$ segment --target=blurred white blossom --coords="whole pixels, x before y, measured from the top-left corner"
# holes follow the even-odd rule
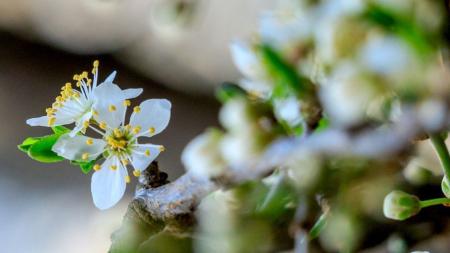
[[[197,177],[202,178],[211,178],[219,176],[223,173],[226,167],[226,163],[223,159],[219,149],[220,143],[223,138],[223,133],[219,130],[211,129],[194,138],[185,148],[181,157],[183,164],[188,171]]]

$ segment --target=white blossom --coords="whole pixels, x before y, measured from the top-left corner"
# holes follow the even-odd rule
[[[375,36],[371,36],[361,50],[361,58],[363,65],[372,71],[383,75],[404,74],[404,72],[411,68],[414,61],[414,56],[411,51],[409,45],[399,39],[392,36],[383,36],[377,35]]]
[[[105,159],[102,164],[96,164],[94,167],[95,172],[92,177],[91,188],[94,204],[100,209],[106,209],[111,207],[117,203],[122,197],[125,191],[126,183],[130,181],[127,170],[128,165],[134,168],[133,174],[138,177],[142,170],[146,169],[150,164],[164,149],[162,145],[144,144],[137,141],[143,137],[151,137],[163,131],[168,125],[170,118],[171,103],[165,99],[150,99],[143,102],[138,106],[134,107],[129,123],[125,125],[126,108],[130,105],[130,101],[126,100],[122,101],[123,104],[110,104],[107,111],[99,111],[97,117],[99,129],[90,124],[89,127],[94,131],[100,134],[102,138],[92,138],[85,136],[77,135],[73,137],[66,135],[62,136],[52,148],[58,155],[70,160],[87,162],[95,160],[97,162],[104,157]],[[109,100],[101,100],[102,106],[99,108],[104,108]]]
[[[258,122],[257,116],[245,99],[234,99],[227,102],[221,109],[219,115],[219,120],[222,125],[227,131],[220,143],[220,151],[224,159],[230,166],[238,169],[245,164],[258,157],[264,146],[265,140],[265,135]]]
[[[199,178],[210,178],[220,176],[224,171],[226,164],[218,148],[224,134],[218,130],[209,130],[196,137],[187,145],[182,154],[181,160],[188,171],[192,174]]]
[[[367,110],[370,104],[378,95],[378,91],[375,86],[365,79],[358,76],[358,71],[349,65],[342,65],[341,68],[337,69],[329,79],[327,84],[323,86],[320,92],[320,97],[326,112],[330,117],[331,120],[337,125],[346,127],[352,125],[357,124],[367,116]]]
[[[258,97],[267,98],[270,96],[273,86],[269,79],[268,75],[265,70],[262,64],[255,51],[251,47],[251,46],[243,42],[235,41],[230,46],[231,54],[235,65],[238,69],[245,77],[239,81],[239,85],[245,90],[251,94]]]
[[[315,13],[313,9],[307,9],[308,7],[301,1],[282,1],[279,7],[275,10],[263,13],[260,19],[259,33],[263,42],[284,53],[288,54],[303,42],[309,39],[312,33],[313,25],[315,18]]]
[[[104,110],[104,103],[113,104],[119,103],[124,100],[134,98],[138,96],[142,93],[142,89],[133,89],[121,90],[117,85],[113,83],[116,73],[115,71],[108,76],[105,81],[98,85],[98,61],[95,61],[92,71],[93,79],[90,79],[86,71],[78,75],[73,75],[78,89],[72,88],[72,83],[66,83],[61,89],[61,94],[57,97],[51,107],[46,109],[47,115],[41,117],[28,119],[26,123],[32,126],[44,126],[48,127],[64,125],[75,123],[75,126],[70,134],[72,137],[80,131],[85,131],[91,119],[96,117],[100,110]]]
[[[287,122],[287,124],[291,126],[295,126],[301,123],[302,121],[300,102],[295,96],[289,96],[289,97],[282,99],[276,99],[274,102],[274,112],[276,117],[280,120]]]

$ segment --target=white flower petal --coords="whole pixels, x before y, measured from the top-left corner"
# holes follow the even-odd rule
[[[216,177],[222,174],[226,168],[226,164],[220,152],[219,148],[224,134],[219,130],[209,130],[194,138],[185,148],[182,153],[181,160],[186,169],[192,174],[199,178],[207,178]]]
[[[89,161],[93,160],[99,156],[103,151],[106,145],[106,143],[101,139],[94,139],[83,136],[77,135],[71,138],[69,134],[66,134],[61,136],[52,148],[52,150],[60,156],[72,161],[76,160],[83,161],[81,160]],[[88,139],[92,139],[92,144],[90,145],[87,144]],[[87,159],[83,159],[83,154],[88,154]]]
[[[141,171],[147,168],[156,158],[160,153],[163,146],[159,145],[147,144],[137,144],[137,145],[133,150],[132,156],[131,158],[131,162],[134,168],[135,169]]]
[[[26,120],[26,123],[31,126],[48,126],[48,117],[46,116],[40,116],[42,117],[31,118]]]
[[[127,174],[126,170],[121,164],[115,156],[105,159],[105,162],[101,165],[101,169],[93,174],[91,182],[91,191],[94,203],[96,207],[102,210],[108,209],[116,204],[123,196],[125,192],[126,186],[126,182],[125,178]],[[111,167],[112,165],[117,166],[116,170],[112,170]]]
[[[125,100],[126,99],[130,99],[138,97],[143,91],[143,89],[141,88],[134,88],[130,89],[127,89],[123,90]]]
[[[264,81],[255,81],[247,79],[241,79],[239,82],[240,87],[241,87],[245,90],[253,95],[254,95],[263,99],[267,99],[269,98],[273,88],[273,86],[271,83]]]
[[[113,128],[117,127],[122,123],[124,114],[126,109],[123,104],[124,96],[124,92],[116,85],[112,83],[103,83],[95,89],[93,93],[94,102],[93,109],[98,113],[95,113],[95,119],[99,122],[105,122],[109,127]]]
[[[284,6],[283,10],[279,10],[274,12],[264,13],[263,14],[260,19],[260,35],[263,42],[270,45],[276,49],[282,51],[286,49],[291,49],[298,45],[299,42],[307,39],[311,34],[314,21],[315,21],[313,17],[314,13],[312,10],[304,11],[308,8],[299,2],[301,1],[290,1],[290,6]]]
[[[252,50],[249,45],[239,41],[235,41],[230,45],[230,49],[233,61],[236,66],[242,74],[251,79],[261,79],[264,75],[264,71],[256,55]]]
[[[286,121],[290,126],[295,126],[302,122],[302,118],[300,108],[300,102],[296,97],[292,96],[290,96],[290,97],[282,99],[275,99],[274,102],[274,108],[275,116],[279,119]]]
[[[33,126],[42,126],[49,127],[48,121],[48,117],[46,116],[40,116],[42,117],[32,118],[28,119],[26,122],[28,125]],[[56,126],[69,124],[74,122],[73,119],[65,118],[56,118],[55,123],[51,126]]]
[[[361,52],[362,63],[371,70],[384,75],[389,75],[403,73],[402,71],[412,70],[414,61],[414,56],[410,50],[408,44],[400,39],[393,37],[387,37],[373,36],[362,49]]]
[[[118,72],[114,71],[105,79],[104,83],[112,83],[114,80],[117,73]]]
[[[61,107],[57,108],[57,109],[54,115],[55,119],[53,126],[65,125],[70,124],[75,122],[83,116],[86,112],[90,110],[90,105],[91,107],[90,101],[83,97],[81,97],[76,100],[72,99],[64,102]],[[49,127],[48,122],[48,116],[43,116],[41,117],[28,119],[26,123],[32,126],[44,126]]]
[[[135,112],[131,115],[130,124],[133,127],[139,126],[142,130],[139,136],[145,136],[150,137],[159,133],[163,131],[167,126],[169,122],[171,113],[171,103],[166,99],[150,99],[145,101],[140,104],[140,112]],[[151,129],[151,131],[148,130]]]
[[[79,132],[83,129],[84,125],[83,123],[90,120],[92,116],[92,111],[88,111],[90,112],[85,113],[82,117],[75,122],[75,126],[73,130],[69,133],[70,137],[73,137]]]

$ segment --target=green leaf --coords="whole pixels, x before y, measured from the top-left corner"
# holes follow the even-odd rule
[[[51,150],[53,146],[59,138],[61,136],[58,134],[52,134],[54,135],[50,135],[42,137],[37,141],[30,146],[27,153],[30,157],[31,158],[37,161],[45,163],[51,163],[58,162],[63,160],[65,159],[61,157]]]
[[[400,37],[420,54],[425,55],[432,53],[433,49],[432,40],[428,39],[432,37],[432,34],[428,34],[411,20],[407,18],[397,15],[389,9],[373,4],[368,9],[364,16],[366,18],[370,21],[386,29],[395,33]]]
[[[70,129],[63,126],[55,126],[53,127],[52,128],[52,129],[55,134],[62,135],[70,132],[71,131]]]
[[[23,152],[27,153],[31,146],[37,142],[42,138],[38,137],[28,137],[21,143],[23,144],[18,145],[19,150],[23,151]]]
[[[327,223],[327,219],[328,213],[323,213],[316,222],[311,229],[309,233],[309,239],[312,240],[313,240],[318,237],[323,229],[326,225]]]
[[[320,132],[328,128],[329,128],[330,124],[330,120],[328,118],[324,117],[322,117],[319,121],[319,123],[316,129],[315,128],[315,132]]]
[[[295,206],[296,201],[296,197],[293,192],[291,187],[282,179],[282,180],[270,186],[267,190],[263,199],[258,204],[256,210],[256,214],[268,218],[272,219],[276,219],[280,217],[291,209],[293,209],[288,206]]]
[[[93,168],[97,160],[93,160],[88,162],[80,161],[71,161],[72,164],[77,165],[79,166],[81,170],[84,174],[88,174]]]
[[[231,99],[234,98],[238,96],[245,96],[247,95],[246,91],[237,85],[232,83],[224,82],[216,92],[216,97],[220,102],[225,103]]]
[[[304,79],[299,76],[297,72],[293,66],[286,62],[282,58],[277,52],[267,45],[259,46],[259,52],[262,59],[263,64],[275,83],[274,92],[274,96],[279,97],[284,97],[285,95],[292,94],[292,91],[300,95],[304,94],[307,90],[307,83]]]

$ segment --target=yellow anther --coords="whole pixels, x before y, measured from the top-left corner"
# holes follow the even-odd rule
[[[54,117],[48,117],[48,125],[51,126],[55,124],[56,118]]]
[[[141,175],[141,171],[137,170],[135,170],[134,169],[133,174],[135,177],[139,177]]]
[[[99,115],[98,111],[94,110],[92,112],[94,116],[98,116]]]
[[[109,108],[108,108],[110,112],[112,112],[116,111],[116,107],[114,105],[110,105]]]
[[[144,155],[145,153],[145,156],[149,157],[151,153],[150,154],[150,150],[146,149],[148,150],[145,150]]]
[[[93,145],[93,139],[92,138],[88,138],[86,141],[86,144],[89,145]]]
[[[89,153],[83,153],[82,155],[82,159],[85,160],[87,160],[89,157]]]
[[[156,133],[155,132],[155,128],[154,127],[150,127],[149,129],[149,133],[152,134]]]
[[[48,108],[46,109],[47,117],[52,117],[53,115],[56,111],[56,110],[52,108]]]
[[[123,105],[127,107],[131,105],[131,101],[129,100],[124,100],[123,103]]]
[[[65,100],[66,99],[70,97],[71,97],[72,93],[73,94],[71,90],[66,89],[62,91],[61,90],[61,94]]]
[[[107,126],[106,122],[101,122],[99,125],[100,128],[104,130],[108,127]]]
[[[63,102],[64,100],[62,96],[57,96],[55,100],[58,102]]]
[[[130,183],[131,180],[129,176],[127,176],[129,175],[125,176],[125,181],[126,183]]]
[[[116,165],[112,165],[111,164],[110,169],[114,171],[117,170],[117,166]]]
[[[87,120],[83,122],[83,127],[85,128],[89,127],[89,121]]]
[[[93,66],[94,68],[98,68],[99,66],[99,60],[96,60],[93,62]]]
[[[125,128],[128,132],[131,128],[131,125],[127,124],[126,126],[125,124]]]
[[[165,151],[165,147],[164,146],[160,146],[159,149],[160,152],[164,152]]]
[[[95,164],[93,167],[93,168],[95,171],[99,171],[101,168],[102,167],[98,164]]]
[[[129,160],[127,159],[122,159],[121,161],[124,166],[127,166],[129,164]]]
[[[77,74],[76,73],[73,77],[73,81],[74,80],[78,81],[80,78],[81,77]]]
[[[72,84],[68,82],[69,83],[66,83],[64,87],[67,89],[71,89],[72,88]]]
[[[116,127],[113,131],[114,134],[116,138],[121,138],[123,135],[121,131],[117,128]]]
[[[142,110],[141,109],[139,106],[135,106],[133,109],[133,112],[138,113]]]
[[[92,83],[92,79],[87,79],[86,85],[87,84],[89,87]]]
[[[141,130],[141,127],[139,126],[135,126],[137,127],[134,127],[132,131],[134,134],[138,134]]]
[[[262,97],[262,93],[258,91],[253,91],[255,90],[251,91],[248,92],[249,96],[250,99],[255,100]]]
[[[81,78],[87,78],[88,76],[88,72],[87,71],[83,71],[80,77]]]

